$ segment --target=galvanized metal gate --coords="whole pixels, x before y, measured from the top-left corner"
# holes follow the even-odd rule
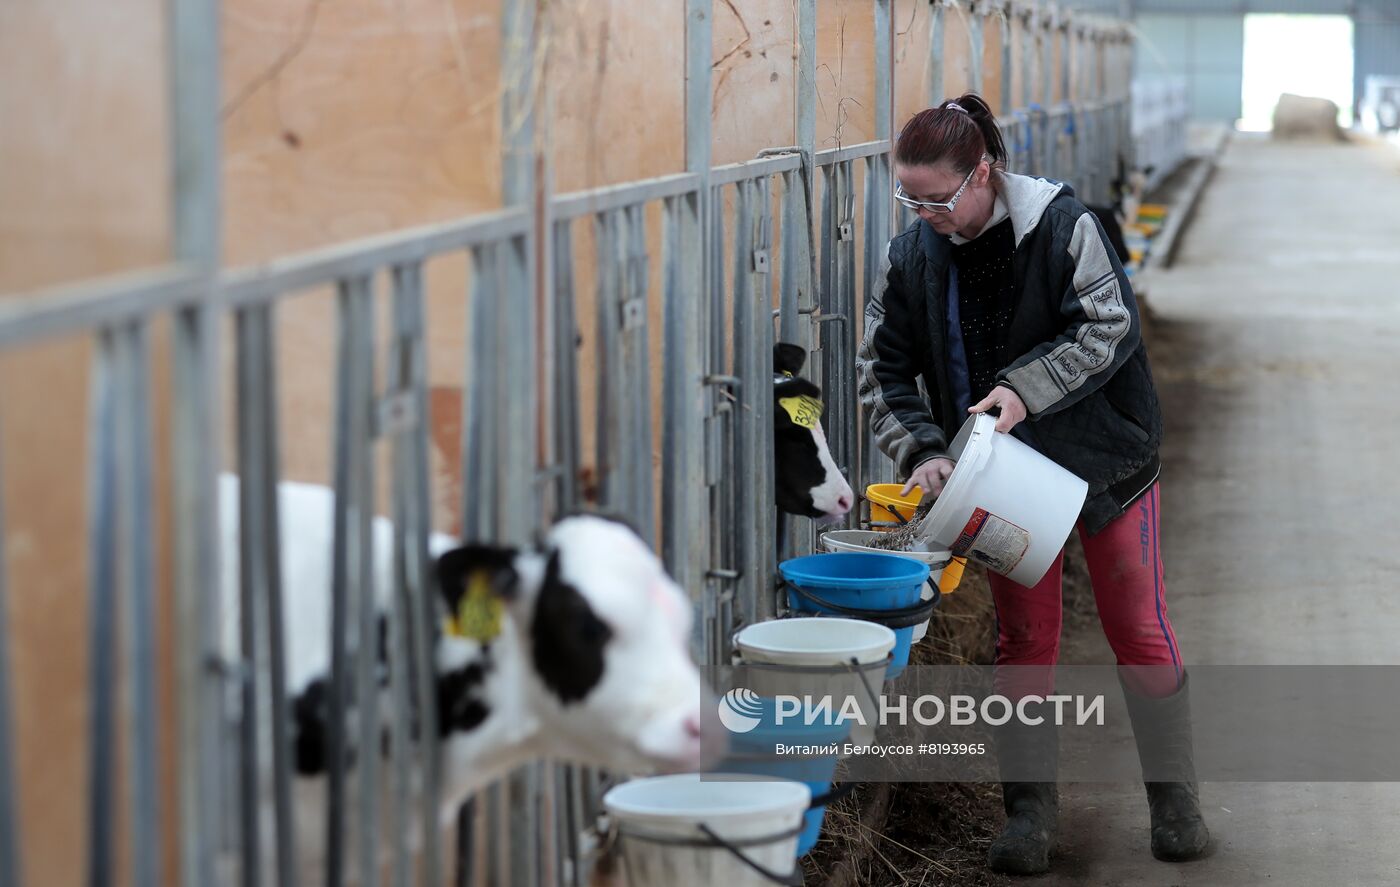
[[[132,885],[163,885],[161,841],[179,841],[182,884],[296,884],[298,840],[290,759],[277,500],[276,347],[279,308],[332,285],[338,320],[333,448],[336,491],[331,661],[333,713],[356,708],[359,747],[377,747],[372,525],[377,452],[389,448],[395,619],[393,684],[391,759],[362,755],[347,769],[349,735],[334,738],[326,797],[325,884],[443,884],[449,877],[437,827],[441,768],[430,683],[429,495],[424,263],[444,254],[469,257],[471,314],[463,363],[463,532],[470,538],[525,542],[557,515],[587,505],[579,469],[596,464],[596,505],[630,515],[697,603],[696,656],[723,662],[734,629],[780,612],[773,575],[778,556],[812,551],[813,528],[795,520],[781,535],[773,498],[771,347],[775,337],[813,348],[809,374],[825,388],[827,437],[855,490],[895,474],[866,433],[855,395],[854,363],[864,296],[879,287],[893,223],[891,0],[874,0],[875,140],[816,151],[816,0],[798,0],[796,146],[776,147],[745,163],[711,167],[711,0],[687,0],[686,172],[537,202],[532,115],[534,4],[508,4],[503,28],[505,209],[240,269],[219,268],[219,147],[216,2],[172,0],[176,263],[148,274],[48,292],[0,305],[0,349],[20,349],[53,336],[89,335],[94,343],[88,459],[91,753],[85,852],[92,887],[116,882],[118,820],[128,829]],[[1003,121],[1016,170],[1074,179],[1087,199],[1104,201],[1115,160],[1127,148],[1127,38],[1115,26],[1041,15],[1040,4],[967,2],[977,86],[984,25],[1001,27],[1004,68],[1011,69],[1013,20],[1025,29],[1021,102],[1004,89]],[[470,803],[457,842],[459,884],[583,885],[588,877],[602,774],[541,764],[526,768]],[[152,326],[169,323],[173,367],[172,502],[178,631],[179,834],[161,834],[154,735],[158,712],[153,602]],[[233,323],[241,538],[238,552],[219,551],[216,480],[222,437],[219,351],[223,324]],[[0,887],[20,884],[23,824],[16,809],[7,656],[0,655]],[[1098,101],[1050,106],[1050,33],[1073,29],[1080,47],[1108,50],[1085,74]],[[598,376],[580,379],[576,351],[581,267],[592,266]],[[220,646],[219,558],[238,557],[242,582],[238,649]],[[125,730],[130,793],[119,806],[115,736]],[[659,494],[653,467],[655,403],[662,409]],[[5,570],[0,562],[0,654],[5,651]],[[387,299],[392,329],[377,336],[375,307]],[[580,450],[586,421],[596,422],[593,459]],[[582,386],[591,384],[596,416],[581,415]],[[932,33],[941,33],[948,0],[933,5]],[[581,225],[591,225],[592,255],[580,255]],[[662,227],[658,254],[647,237],[652,218]],[[660,317],[660,366],[648,345]],[[942,96],[941,73],[926,84],[931,98]]]

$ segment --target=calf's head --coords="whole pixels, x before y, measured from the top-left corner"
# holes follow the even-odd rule
[[[781,511],[819,519],[835,520],[847,515],[854,502],[854,494],[832,458],[820,421],[822,409],[820,388],[798,375],[806,359],[806,351],[794,344],[780,343],[774,347],[774,401],[776,502]]]
[[[472,546],[450,550],[438,560],[438,578],[453,628],[441,641],[450,651],[439,650],[439,701],[444,733],[469,733],[494,718],[489,734],[505,736],[530,753],[624,771],[699,770],[716,751],[701,747],[701,711],[709,709],[700,675],[689,654],[691,604],[644,541],[623,524],[597,516],[577,516],[556,523],[538,551]],[[498,640],[486,640],[470,657],[450,652],[452,644],[467,642],[455,633],[486,635],[497,630]]]

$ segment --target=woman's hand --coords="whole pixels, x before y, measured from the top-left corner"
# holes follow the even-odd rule
[[[983,413],[994,407],[1000,408],[1000,413],[995,426],[996,431],[1005,433],[1010,431],[1027,416],[1027,409],[1018,394],[1012,389],[1004,385],[998,385],[979,403],[969,408],[969,412],[975,414]]]
[[[925,496],[939,496],[955,466],[954,460],[943,457],[936,457],[920,463],[914,470],[901,491],[901,496],[907,496],[915,486],[921,488]]]

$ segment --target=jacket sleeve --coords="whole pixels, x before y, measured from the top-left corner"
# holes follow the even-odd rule
[[[1096,216],[1084,209],[1074,224],[1067,247],[1072,276],[1061,297],[1060,311],[1066,323],[1063,333],[1018,358],[997,376],[1017,392],[1033,418],[1067,408],[1103,386],[1137,348],[1142,337],[1135,296]]]
[[[877,286],[866,303],[864,339],[857,357],[858,391],[861,403],[869,415],[877,444],[906,477],[920,463],[930,458],[946,455],[947,441],[944,431],[935,422],[928,403],[919,390],[918,378],[926,349],[921,302],[912,297],[897,269],[890,262],[887,254],[884,286]]]

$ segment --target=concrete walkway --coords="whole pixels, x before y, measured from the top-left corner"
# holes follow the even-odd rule
[[[1400,151],[1389,145],[1276,145],[1261,139],[1233,140],[1170,269],[1151,281],[1154,366],[1169,428],[1164,449],[1163,536],[1172,619],[1188,664],[1400,664],[1400,261]],[[1149,856],[1146,805],[1140,787],[1071,785],[1064,792],[1061,851],[1052,873],[1037,884],[1144,885],[1360,885],[1400,883],[1400,784],[1205,784],[1201,794],[1216,844],[1210,858],[1186,865],[1159,864]],[[1065,663],[1112,663],[1100,632],[1066,638]]]

